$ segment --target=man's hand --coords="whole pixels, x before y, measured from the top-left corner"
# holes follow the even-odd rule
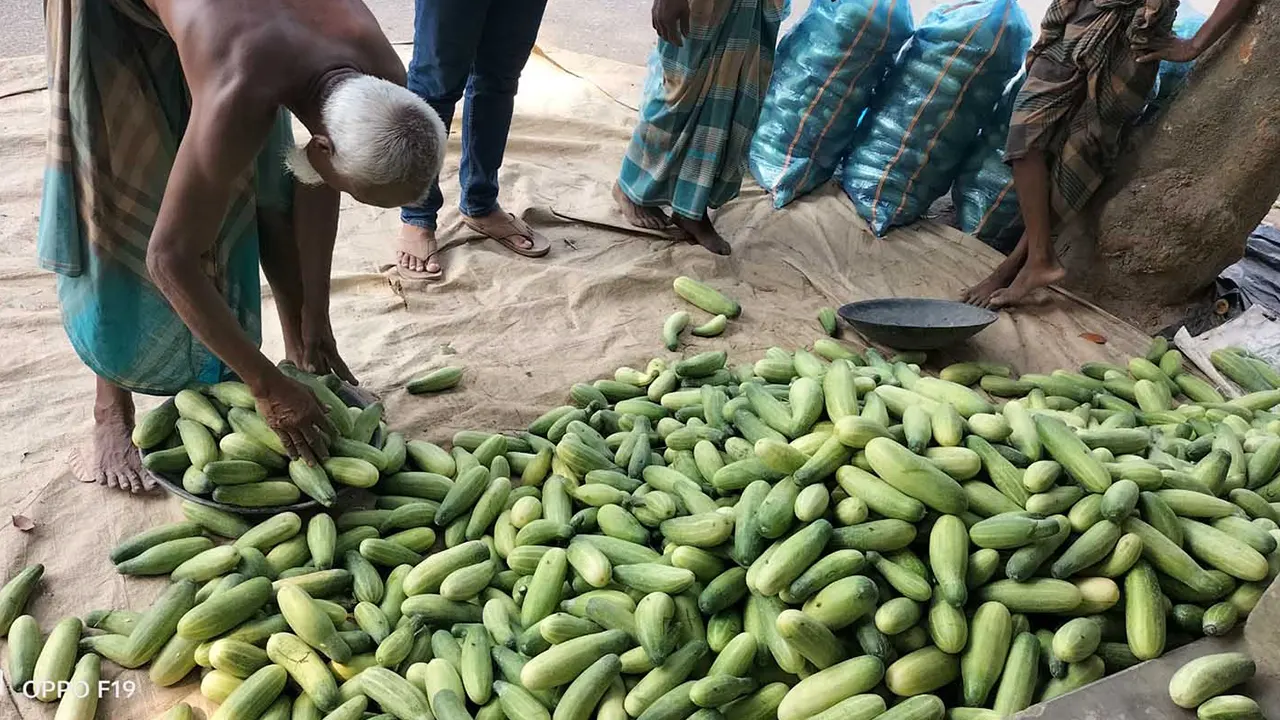
[[[653,26],[660,38],[678,47],[682,46],[683,38],[689,34],[690,28],[690,13],[689,0],[655,0],[652,10],[652,18]]]
[[[334,433],[332,426],[319,402],[306,386],[278,373],[258,395],[257,406],[259,412],[281,439],[290,457],[301,458],[313,465],[327,457],[327,437]]]
[[[326,322],[313,324],[305,323],[302,332],[302,346],[301,369],[316,375],[325,375],[331,373],[353,386],[359,383],[339,354],[330,324]]]
[[[1152,51],[1142,55],[1137,58],[1138,63],[1145,63],[1158,62],[1162,60],[1179,63],[1193,61],[1199,56],[1200,51],[1193,40],[1173,37],[1166,41],[1163,45]]]

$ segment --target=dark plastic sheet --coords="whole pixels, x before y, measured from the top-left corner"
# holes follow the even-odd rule
[[[1248,238],[1244,258],[1223,271],[1220,278],[1241,291],[1248,305],[1259,304],[1274,312],[1280,313],[1280,229],[1267,225],[1260,225]]]

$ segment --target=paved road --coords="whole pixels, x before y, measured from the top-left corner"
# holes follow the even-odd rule
[[[649,18],[650,0],[550,0],[539,41],[546,45],[638,64],[643,62],[654,41]],[[0,58],[43,53],[43,3],[39,0],[0,0]],[[412,40],[413,0],[366,0],[392,41],[408,41]]]

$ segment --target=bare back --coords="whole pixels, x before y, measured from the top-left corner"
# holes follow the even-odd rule
[[[347,68],[404,85],[405,69],[367,6],[360,0],[146,0],[176,42],[186,78],[195,98],[208,94],[218,95],[232,87],[238,93],[250,88],[251,98],[240,98],[238,104],[286,106],[296,111],[313,96],[326,73]]]
[[[212,248],[235,188],[258,155],[282,107],[289,109],[313,134],[323,130],[323,104],[327,90],[342,78],[357,74],[376,76],[403,85],[405,69],[366,6],[359,0],[146,0],[174,41],[191,96],[191,112],[179,145],[147,248],[147,267],[151,278],[195,336],[251,385],[268,385],[282,379],[272,365],[244,335],[216,287],[202,271],[199,258]],[[328,212],[337,219],[337,191],[327,193]]]

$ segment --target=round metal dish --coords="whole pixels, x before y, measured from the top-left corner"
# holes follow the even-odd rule
[[[180,476],[159,473],[143,468],[147,474],[168,492],[185,500],[204,506],[239,515],[254,516],[263,516],[289,512],[304,512],[322,507],[316,500],[310,499],[287,505],[264,507],[246,507],[218,502],[209,497],[192,494],[183,487]],[[335,393],[350,406],[363,408],[371,402],[365,393],[344,383]],[[338,502],[352,490],[344,486],[337,486]],[[381,429],[375,431],[373,440],[375,444],[381,444]],[[146,456],[149,451],[141,451],[142,456]]]
[[[923,298],[885,298],[846,304],[839,309],[838,314],[861,334],[872,340],[892,348],[902,350],[934,350],[958,344],[981,331],[998,319],[998,314],[990,310],[954,301]]]

